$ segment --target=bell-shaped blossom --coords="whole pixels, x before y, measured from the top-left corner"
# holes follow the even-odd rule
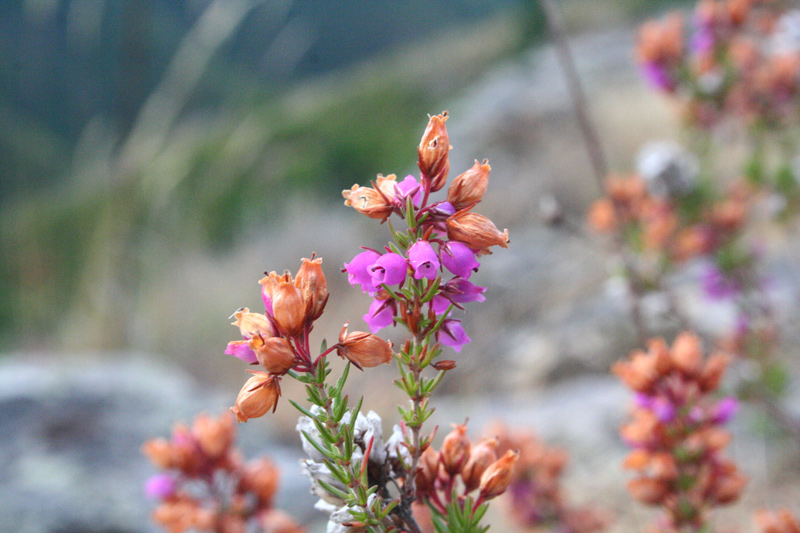
[[[377,289],[372,282],[372,273],[370,268],[377,260],[382,255],[377,252],[372,250],[365,250],[355,256],[351,262],[344,264],[344,269],[348,274],[348,280],[353,287],[357,284],[361,285],[362,291],[372,295],[376,293]]]
[[[358,331],[348,333],[347,328],[348,324],[346,323],[340,332],[339,341],[336,346],[338,355],[349,360],[356,366],[361,369],[364,367],[373,367],[383,364],[388,364],[393,357],[392,344],[376,336],[376,335]]]
[[[145,488],[145,493],[149,498],[158,499],[165,499],[171,496],[175,491],[177,487],[177,483],[175,477],[170,474],[162,473],[153,476],[146,481]]]
[[[472,273],[477,270],[480,265],[475,256],[475,252],[465,244],[457,241],[448,241],[439,248],[440,254],[442,264],[453,274],[467,280]]]
[[[224,353],[228,355],[231,355],[249,364],[256,364],[258,361],[255,352],[251,349],[247,340],[235,341],[229,342]]]
[[[437,339],[441,344],[452,347],[456,352],[460,352],[463,346],[471,341],[471,340],[466,334],[460,321],[453,319],[445,319],[437,335]]]
[[[415,207],[419,207],[422,197],[422,188],[413,175],[409,175],[404,178],[404,180],[396,184],[397,192],[396,197],[400,204],[404,206],[409,196],[412,198],[412,202]]]
[[[712,418],[712,422],[716,424],[725,424],[736,414],[739,408],[739,404],[735,397],[728,397],[719,401],[713,409]]]
[[[486,287],[478,286],[460,277],[455,277],[446,283],[443,289],[444,296],[452,302],[458,304],[476,301],[481,303],[487,299],[482,295],[486,291]]]
[[[442,314],[446,312],[450,307],[452,303],[449,299],[439,293],[432,298],[430,305],[434,312],[437,316]]]
[[[418,240],[408,251],[408,259],[414,271],[414,278],[418,280],[425,278],[432,280],[436,278],[440,264],[438,257],[430,243],[424,240]]]
[[[397,285],[405,280],[408,268],[408,264],[405,258],[399,254],[395,253],[387,253],[380,256],[369,269],[371,273],[371,282],[374,287],[380,287],[381,284],[393,285]]]
[[[370,306],[368,312],[363,317],[364,321],[368,324],[369,328],[372,333],[376,333],[385,327],[393,325],[397,309],[396,302],[392,299],[387,300],[374,300]]]
[[[240,391],[235,406],[230,409],[235,415],[238,422],[245,422],[249,419],[261,417],[271,410],[275,411],[280,394],[280,378],[267,373],[250,371],[253,375],[245,384]]]

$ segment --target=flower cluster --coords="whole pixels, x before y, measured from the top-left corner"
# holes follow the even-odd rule
[[[760,533],[800,533],[800,520],[796,519],[787,509],[781,509],[775,513],[765,510],[761,510],[756,513],[755,520]]]
[[[603,531],[610,524],[610,517],[592,507],[573,507],[568,502],[561,484],[561,477],[568,460],[568,453],[562,449],[549,447],[532,433],[521,430],[512,431],[505,424],[497,423],[489,427],[484,433],[494,435],[498,453],[503,454],[510,450],[518,450],[519,456],[505,498],[510,508],[510,514],[516,523],[526,528],[547,527],[554,531],[569,533],[586,533]]]
[[[453,425],[453,430],[446,436],[439,452],[431,446],[426,448],[421,457],[417,469],[417,495],[432,508],[444,515],[450,513],[450,507],[479,509],[483,503],[496,497],[506,491],[512,478],[520,452],[513,450],[507,450],[500,456],[497,452],[498,438],[486,438],[474,445],[466,434],[466,424]],[[473,499],[468,495],[477,490],[477,498]],[[479,519],[482,512],[477,512]]]
[[[478,162],[451,182],[445,200],[429,203],[430,193],[444,188],[449,168],[449,140],[445,126],[447,114],[432,116],[418,148],[418,163],[421,173],[419,181],[412,174],[398,182],[395,175],[379,176],[370,187],[355,185],[344,192],[345,204],[372,218],[387,220],[393,215],[403,218],[410,225],[407,233],[393,232],[395,242],[381,250],[365,249],[344,266],[351,284],[374,298],[364,318],[373,333],[401,321],[416,336],[423,336],[435,330],[437,341],[458,351],[470,340],[459,320],[452,317],[452,310],[472,301],[484,301],[484,289],[468,280],[479,267],[478,256],[489,253],[492,246],[508,247],[508,230],[502,232],[487,218],[470,210],[482,200],[487,188],[490,171],[488,162]]]
[[[727,252],[735,245],[747,220],[753,198],[753,189],[744,183],[733,184],[720,198],[712,198],[708,190],[697,185],[683,188],[683,194],[670,194],[662,197],[654,195],[647,186],[654,182],[659,188],[666,187],[665,182],[653,179],[647,181],[638,175],[627,177],[610,176],[605,183],[607,196],[596,201],[592,206],[588,215],[590,227],[601,232],[615,232],[623,238],[630,249],[645,255],[655,254],[658,264],[665,266],[670,262],[682,262],[701,255],[711,256],[722,251],[727,256],[731,256]],[[675,179],[672,183],[683,181]]]
[[[232,410],[239,422],[259,417],[276,408],[280,393],[280,379],[290,371],[314,373],[320,360],[333,350],[360,368],[388,363],[392,357],[391,344],[372,334],[357,331],[348,333],[346,323],[340,334],[339,342],[316,357],[312,357],[309,345],[309,336],[315,321],[322,315],[329,296],[326,280],[321,268],[322,258],[304,259],[295,277],[288,272],[279,275],[272,271],[260,280],[265,313],[253,313],[247,308],[238,309],[233,316],[243,338],[229,343],[225,352],[253,365],[259,365],[267,371],[250,371],[253,375],[244,385]]]
[[[146,442],[142,448],[143,453],[163,472],[152,477],[146,484],[147,495],[160,501],[152,516],[153,520],[171,533],[179,533],[187,530],[232,533],[242,533],[257,525],[261,530],[271,533],[300,533],[304,531],[287,514],[273,507],[273,500],[279,484],[280,477],[278,468],[266,458],[245,463],[234,446],[235,432],[233,417],[227,412],[218,418],[202,415],[197,416],[191,428],[181,424],[174,428],[171,440],[157,438]]]
[[[631,421],[621,428],[622,439],[633,449],[625,461],[624,467],[635,471],[638,475],[628,483],[628,489],[634,498],[646,504],[663,507],[665,513],[658,527],[668,531],[679,530],[683,527],[701,527],[707,523],[709,513],[714,507],[732,503],[738,499],[747,480],[723,454],[731,435],[721,428],[736,412],[738,405],[734,398],[714,399],[714,394],[728,365],[728,356],[715,354],[704,361],[699,338],[691,333],[681,333],[670,348],[662,339],[651,340],[647,352],[634,352],[628,361],[615,363],[613,371],[637,395]]]
[[[683,17],[676,13],[661,21],[651,21],[641,28],[638,39],[637,56],[643,75],[652,86],[677,98],[682,105],[685,118],[692,124],[702,127],[711,127],[727,117],[734,117],[747,123],[778,127],[796,119],[800,110],[800,42],[797,29],[800,24],[800,11],[787,8],[788,2],[764,0],[701,0],[697,5],[693,17],[691,30],[687,30]]]

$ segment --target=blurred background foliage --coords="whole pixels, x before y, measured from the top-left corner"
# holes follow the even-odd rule
[[[338,191],[355,182],[366,183],[379,172],[413,172],[414,148],[428,113],[439,112],[470,83],[493,66],[546,39],[544,21],[536,2],[520,0],[409,0],[404,2],[295,0],[158,0],[121,2],[104,0],[20,0],[0,3],[0,303],[0,350],[53,348],[116,349],[137,345],[134,315],[155,272],[170,267],[169,258],[179,250],[219,256],[255,227],[267,228],[281,217],[295,194],[314,197],[323,205],[340,202]],[[571,28],[580,31],[622,21],[633,21],[681,2],[646,0],[563,0],[561,4]],[[156,342],[148,349],[170,351]]]

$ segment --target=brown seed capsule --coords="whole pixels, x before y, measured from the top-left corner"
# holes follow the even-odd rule
[[[233,417],[228,413],[223,413],[218,419],[205,414],[201,414],[196,417],[192,427],[192,433],[197,440],[200,447],[207,456],[213,459],[218,459],[228,452],[234,440],[234,432]]]
[[[387,198],[381,191],[368,187],[363,187],[356,184],[349,190],[343,190],[342,194],[345,199],[345,205],[353,207],[357,211],[371,218],[384,220],[391,215],[393,208],[390,198]]]
[[[416,492],[421,495],[427,494],[435,490],[435,482],[439,474],[440,462],[440,453],[430,446],[424,450],[419,459],[415,477],[416,483]]]
[[[497,460],[496,449],[499,441],[497,437],[483,440],[471,449],[469,458],[461,469],[461,476],[465,486],[465,492],[470,492],[475,489],[480,485],[481,478],[486,469]]]
[[[264,531],[268,531],[271,533],[305,533],[306,530],[295,522],[288,513],[278,509],[273,508],[264,512],[259,515],[259,521]]]
[[[267,336],[273,336],[274,332],[266,316],[259,313],[251,313],[247,307],[237,310],[233,315],[236,320],[231,324],[238,327],[243,337],[248,339],[256,335]]]
[[[282,337],[276,337],[264,338],[256,335],[249,342],[249,346],[255,353],[258,361],[269,373],[278,375],[286,373],[294,366],[295,362],[294,352],[287,340]]]
[[[246,466],[241,481],[243,488],[256,494],[261,505],[259,506],[269,507],[277,491],[280,479],[280,472],[277,466],[267,459],[261,459],[250,463]]]
[[[442,463],[445,470],[449,475],[453,476],[459,473],[462,467],[468,461],[470,454],[471,443],[466,434],[467,429],[466,424],[454,424],[453,429],[444,439],[441,450],[442,459]]]
[[[446,220],[448,239],[459,241],[474,249],[487,251],[492,246],[498,245],[507,249],[509,238],[507,229],[502,232],[485,216],[467,211],[459,211]]]
[[[702,358],[702,350],[700,338],[691,332],[682,332],[674,341],[672,347],[672,361],[678,369],[688,374],[693,374],[699,371]]]
[[[633,479],[628,482],[627,489],[633,498],[643,503],[650,505],[655,505],[661,503],[664,498],[669,494],[669,485],[667,482],[655,479],[642,477]]]
[[[486,469],[481,477],[480,488],[480,498],[484,500],[489,500],[503,493],[511,482],[514,466],[519,456],[519,452],[515,450],[508,450],[503,457],[493,463]]]
[[[240,391],[235,406],[231,408],[238,422],[245,422],[252,418],[257,418],[265,415],[268,411],[276,409],[278,400],[280,396],[280,381],[278,377],[267,373],[251,371],[254,375],[247,381]]]
[[[430,181],[430,190],[434,192],[439,190],[445,185],[449,168],[449,139],[445,125],[447,118],[447,112],[431,117],[418,147],[418,165],[420,169],[422,182]]]
[[[301,267],[298,271],[294,281],[295,286],[300,290],[305,306],[305,316],[307,321],[314,321],[322,314],[329,295],[327,288],[327,282],[321,267],[322,258],[314,258],[312,255],[312,259],[303,258]]]
[[[452,182],[448,190],[447,201],[452,204],[456,211],[473,206],[481,201],[488,187],[489,175],[491,169],[486,159],[481,164],[476,160],[474,164],[470,169],[456,177]]]
[[[278,283],[272,292],[272,299],[273,315],[278,328],[285,334],[292,336],[298,335],[302,332],[305,320],[305,306],[302,294],[292,282],[283,281]]]
[[[391,342],[386,341],[373,334],[358,331],[350,333],[347,332],[347,322],[341,331],[337,348],[337,353],[342,357],[346,358],[359,368],[370,367],[374,367],[383,364],[388,364],[393,357],[392,346]]]
[[[170,442],[162,438],[157,438],[146,441],[141,448],[142,453],[147,456],[154,465],[164,470],[176,468],[175,454],[173,452]]]
[[[709,357],[702,371],[699,379],[699,383],[703,392],[713,391],[717,389],[724,373],[730,362],[730,357],[720,352]]]

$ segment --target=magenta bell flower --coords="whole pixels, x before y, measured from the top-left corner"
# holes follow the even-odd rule
[[[460,352],[463,346],[471,341],[471,340],[466,334],[459,320],[451,319],[446,319],[437,333],[437,339],[441,344],[452,347],[456,352]]]
[[[348,280],[353,287],[357,284],[361,285],[362,291],[372,295],[376,293],[377,289],[372,282],[372,273],[370,268],[381,255],[373,250],[366,250],[355,256],[351,262],[344,264],[344,270],[348,272]]]
[[[434,280],[437,276],[440,263],[437,255],[430,243],[421,239],[415,243],[408,251],[408,259],[414,271],[414,278],[418,280],[425,278]]]
[[[412,198],[412,202],[415,207],[419,207],[422,197],[421,186],[413,175],[407,175],[403,181],[396,184],[396,187],[398,191],[397,198],[402,205],[406,205],[406,200],[410,195]]]
[[[667,92],[671,92],[675,90],[675,82],[670,75],[664,66],[655,62],[647,62],[641,66],[641,71],[642,75],[650,85],[659,90]]]
[[[244,340],[242,341],[235,341],[229,342],[224,353],[228,355],[232,355],[246,363],[251,364],[256,364],[258,361],[255,353],[249,346],[249,341]]]
[[[369,269],[371,272],[371,282],[374,287],[380,287],[381,284],[394,285],[401,283],[405,280],[408,268],[408,263],[404,257],[395,253],[387,253],[380,256]]]
[[[738,412],[739,406],[739,402],[733,397],[727,397],[718,402],[713,411],[712,418],[713,423],[718,424],[722,424],[726,423]]]
[[[440,294],[436,294],[433,298],[430,303],[431,307],[436,315],[440,315],[446,312],[449,308],[451,304],[450,300]]]
[[[368,312],[363,317],[364,321],[368,324],[369,328],[372,333],[376,333],[385,327],[393,325],[394,321],[394,317],[397,311],[397,307],[395,301],[391,299],[389,300],[374,300],[370,306]]]
[[[442,263],[451,273],[464,279],[468,279],[472,272],[476,271],[480,265],[475,256],[475,252],[463,243],[455,241],[448,241],[439,248]]]
[[[145,484],[145,494],[150,498],[163,500],[174,494],[176,487],[176,480],[172,475],[166,474],[157,474],[148,479]]]
[[[487,299],[482,295],[486,291],[486,287],[481,287],[459,277],[455,277],[446,283],[443,289],[444,296],[454,303],[464,303],[476,301],[481,303]]]

